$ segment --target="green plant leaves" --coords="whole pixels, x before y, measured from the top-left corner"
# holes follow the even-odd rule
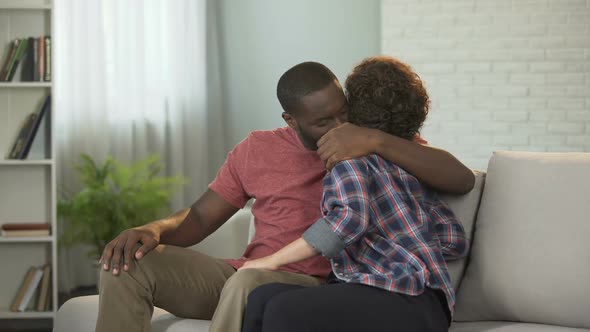
[[[94,248],[88,255],[95,257],[99,256],[104,246],[121,232],[127,229],[143,225],[166,215],[169,211],[169,204],[172,194],[188,182],[186,178],[179,176],[171,177],[159,176],[163,168],[158,155],[151,155],[129,166],[108,157],[102,165],[98,165],[89,155],[82,154],[76,170],[83,186],[82,190],[61,200],[58,204],[58,215],[64,219],[64,232],[61,238],[62,245],[69,246],[81,243],[90,243]]]

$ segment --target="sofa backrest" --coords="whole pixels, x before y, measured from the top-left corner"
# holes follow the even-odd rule
[[[250,208],[245,208],[240,210],[216,231],[200,243],[190,248],[214,257],[223,258],[238,258],[243,254],[249,241],[248,235],[251,221],[253,218]]]
[[[253,236],[255,231],[253,216],[249,208],[246,208],[241,210],[215,232],[203,241],[192,248],[215,257],[226,258],[231,258],[240,257]],[[473,228],[485,181],[486,173],[479,171],[474,171],[475,179],[475,184],[473,189],[468,193],[464,195],[452,195],[444,194],[440,197],[448,204],[455,214],[461,221],[470,240],[472,239]],[[467,263],[467,257],[449,262],[449,268],[454,288],[457,289],[459,285]]]
[[[485,181],[486,173],[479,171],[474,171],[475,179],[475,183],[473,189],[468,193],[464,195],[454,195],[444,194],[440,196],[449,206],[459,220],[460,220],[471,243],[472,241],[473,231]],[[461,281],[468,261],[468,257],[451,261],[448,262],[449,271],[454,289],[458,289]]]
[[[590,242],[587,237],[590,232],[590,153],[561,153],[495,152],[490,161],[480,208],[478,213],[471,256],[457,296],[455,321],[515,321],[586,328],[590,328]]]

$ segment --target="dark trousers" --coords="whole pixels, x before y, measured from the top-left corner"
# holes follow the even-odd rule
[[[430,289],[418,296],[412,296],[396,293],[365,285],[349,283],[335,283],[314,287],[307,287],[278,283],[272,283],[257,287],[249,294],[243,322],[242,332],[326,332],[367,331],[376,332],[380,331],[413,332],[446,332],[450,323],[450,317],[444,293]]]

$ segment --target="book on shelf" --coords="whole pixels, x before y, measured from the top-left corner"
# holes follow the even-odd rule
[[[47,230],[24,230],[6,231],[2,230],[1,232],[1,236],[4,237],[36,237],[49,236],[51,231]]]
[[[5,60],[3,65],[0,71],[0,81],[5,81],[7,75],[8,69],[14,57],[20,41],[19,39],[16,39],[9,45]]]
[[[43,276],[41,281],[39,294],[36,307],[37,311],[44,311],[48,310],[47,307],[51,297],[50,294],[51,268],[51,264],[46,264],[43,268]]]
[[[45,36],[47,37],[44,37],[44,46],[45,52],[44,62],[45,66],[44,75],[44,81],[51,81],[51,39],[49,36]]]
[[[50,297],[50,280],[51,268],[49,264],[47,264],[41,267],[30,267],[22,283],[10,308],[11,311],[16,312],[25,312],[34,295],[39,288],[37,300],[34,307],[38,311],[45,311],[47,308],[47,302]]]
[[[39,129],[40,124],[44,117],[49,117],[48,113],[50,112],[51,106],[51,97],[49,94],[45,99],[40,109],[36,112],[29,114],[25,121],[23,123],[17,137],[13,144],[12,148],[7,157],[9,159],[25,159],[27,158],[34,140]]]
[[[18,38],[11,42],[0,72],[0,81],[12,81],[20,63],[21,67],[21,82],[40,81],[51,81],[51,36],[43,36],[37,38],[33,37],[23,38]]]
[[[33,277],[36,273],[37,269],[35,267],[31,267],[25,276],[23,282],[20,287],[14,300],[11,305],[10,310],[15,312],[19,310],[18,309],[30,284],[31,284]]]
[[[1,225],[1,236],[6,237],[27,237],[46,236],[50,236],[50,225],[47,223],[9,223]]]
[[[34,50],[35,46],[35,38],[31,37],[28,40],[27,49],[22,63],[21,76],[21,81],[26,82],[30,81],[34,81],[35,69],[35,54]]]
[[[23,122],[21,126],[18,134],[16,138],[10,151],[7,156],[7,159],[18,159],[18,156],[24,148],[25,143],[25,139],[30,131],[37,115],[36,113],[30,113],[27,117]]]
[[[49,287],[47,292],[48,292],[46,299],[45,305],[44,306],[44,310],[41,311],[51,311],[52,309],[52,292],[53,286],[52,288],[51,278],[50,280]],[[50,270],[50,274],[51,276],[51,272]]]
[[[19,64],[25,55],[26,53],[28,43],[28,39],[21,39],[18,44],[18,46],[16,50],[15,55],[11,60],[6,76],[6,81],[12,81],[13,78],[15,74]]]
[[[36,68],[39,74],[39,81],[42,81],[44,77],[44,73],[45,69],[44,67],[45,51],[45,41],[43,38],[39,38],[38,41],[38,59]]]

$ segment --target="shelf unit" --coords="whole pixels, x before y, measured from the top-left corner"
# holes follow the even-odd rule
[[[0,266],[4,267],[0,276],[0,319],[46,319],[55,317],[58,305],[57,274],[57,257],[56,164],[53,158],[55,151],[55,125],[53,120],[56,110],[53,104],[49,117],[45,117],[38,132],[28,160],[9,160],[5,159],[24,120],[28,114],[39,109],[46,95],[51,94],[53,86],[51,82],[20,82],[20,67],[16,73],[12,82],[0,82],[0,224],[12,222],[49,222],[51,226],[51,236],[17,238],[0,236]],[[6,56],[8,44],[16,38],[35,37],[51,35],[53,20],[52,0],[0,0],[0,27],[1,67]],[[42,312],[33,311],[37,294],[32,299],[28,310],[24,312],[11,312],[9,308],[30,266],[41,266],[47,263],[51,263],[51,301],[50,310]]]

